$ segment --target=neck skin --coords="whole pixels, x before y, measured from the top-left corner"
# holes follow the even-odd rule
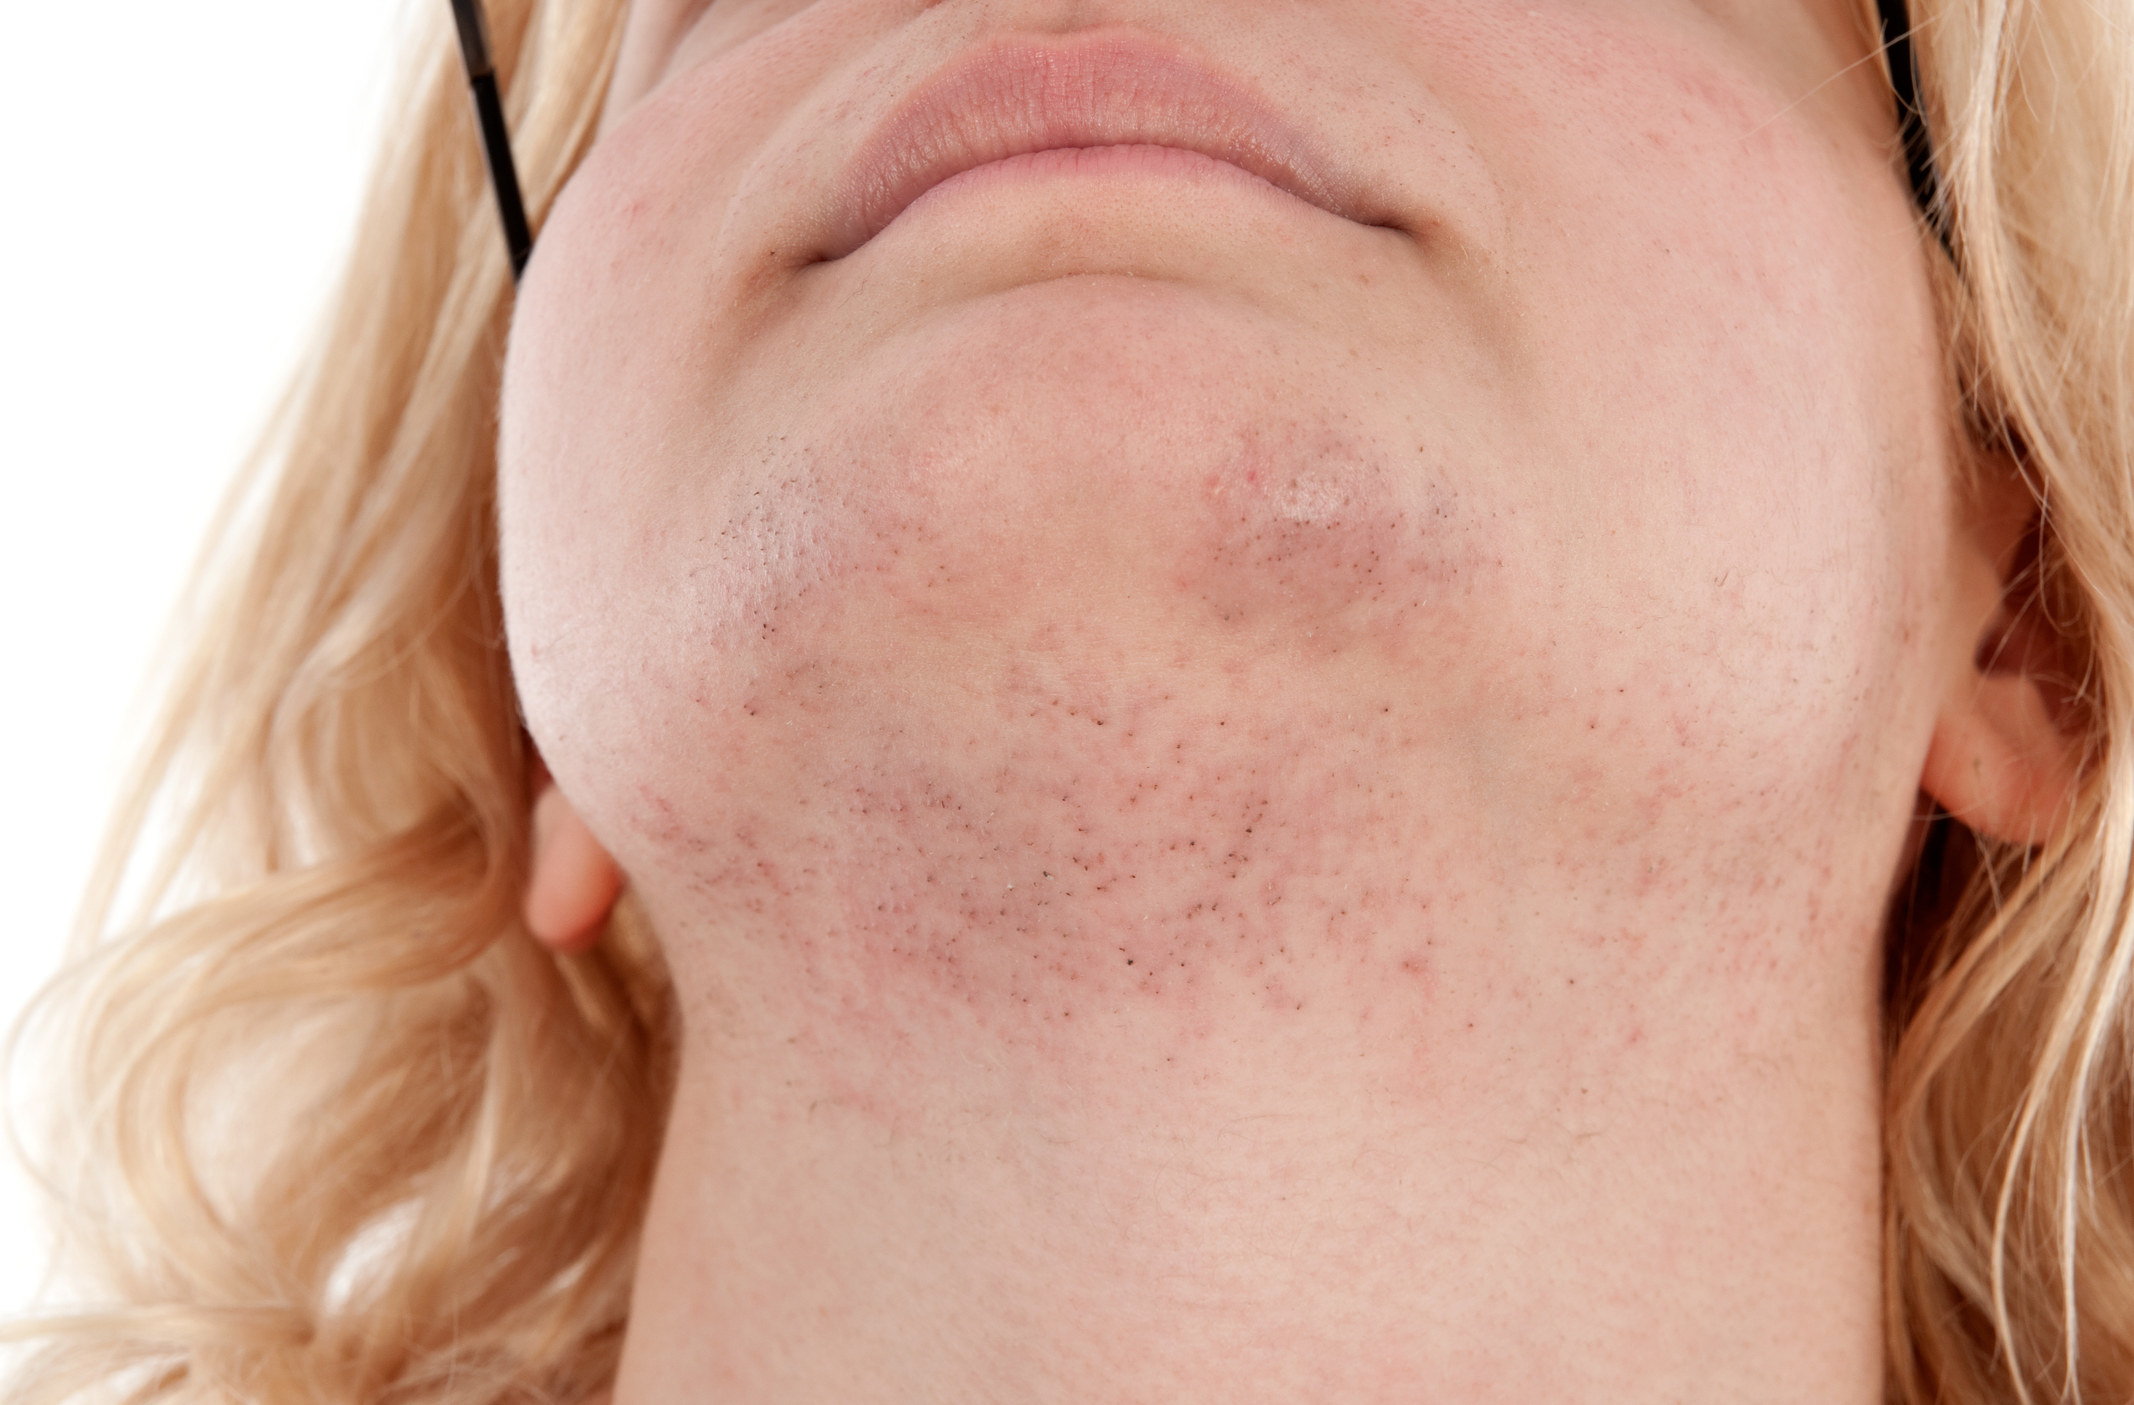
[[[672,885],[639,881],[675,965],[687,1042],[616,1402],[1072,1401],[1861,1401],[1880,1399],[1878,1157],[1873,932],[1816,930],[1817,895],[1765,890],[1766,903],[1688,902],[1660,885],[1611,907],[1589,868],[1566,872],[1495,835],[1493,865],[1381,803],[1400,748],[1387,746],[1381,770],[1318,768],[1309,847],[1302,800],[1267,786],[1245,841],[1113,848],[1092,863],[1087,825],[1051,826],[1004,782],[985,833],[1023,840],[1012,866],[995,843],[958,852],[938,809],[879,803],[845,815],[748,920],[704,924]],[[1273,901],[1230,922],[1194,895],[1222,865],[1258,864]],[[1217,814],[1231,767],[1285,748],[1261,735],[1226,756],[1211,742],[1192,798]],[[855,923],[852,891],[880,894],[922,938],[886,946]],[[1170,733],[1141,719],[1138,740],[1218,734],[1199,724]],[[1472,890],[1414,881],[1430,872],[1478,875]],[[977,875],[953,895],[932,880],[947,870]],[[1773,854],[1772,872],[1807,872],[1804,855]]]

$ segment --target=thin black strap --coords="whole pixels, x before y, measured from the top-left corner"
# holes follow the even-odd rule
[[[1905,0],[1878,0],[1883,44],[1900,121],[1901,136],[1914,200],[1953,262],[1955,255],[1947,208],[1942,200],[1934,151],[1918,89],[1918,79],[1911,41],[1912,28]]]
[[[531,251],[532,241],[512,154],[479,0],[452,0],[452,6],[510,259],[515,283],[522,275]]]

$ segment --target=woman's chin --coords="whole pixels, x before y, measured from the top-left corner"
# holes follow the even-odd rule
[[[672,496],[706,521],[664,570],[718,586],[722,632],[736,641],[784,636],[810,615],[856,625],[869,641],[996,640],[1017,648],[1046,635],[1112,636],[1106,648],[1374,646],[1393,649],[1457,616],[1514,552],[1502,538],[1516,476],[1503,471],[1501,448],[1442,408],[1449,396],[1402,400],[1361,371],[1300,371],[1292,332],[1246,308],[1212,306],[1204,294],[1111,281],[1045,286],[982,302],[829,367],[779,366],[729,394],[693,489]]]

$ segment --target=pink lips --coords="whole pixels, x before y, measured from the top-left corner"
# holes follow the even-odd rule
[[[1049,41],[1025,36],[1001,40],[964,55],[926,83],[869,135],[843,175],[836,213],[821,257],[839,259],[869,241],[930,189],[966,171],[1034,153],[1096,147],[1159,147],[1194,153],[1238,168],[1312,205],[1363,224],[1390,223],[1368,201],[1366,193],[1297,128],[1242,85],[1141,36],[1110,32]]]

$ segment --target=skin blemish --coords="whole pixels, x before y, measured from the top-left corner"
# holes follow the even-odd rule
[[[1237,435],[1228,465],[1203,477],[1201,530],[1179,555],[1175,579],[1180,593],[1197,599],[1214,620],[1263,638],[1306,639],[1316,654],[1349,649],[1408,650],[1422,630],[1408,617],[1447,607],[1449,593],[1475,580],[1483,554],[1443,469],[1423,450],[1418,461],[1398,463],[1327,425],[1255,426]]]

